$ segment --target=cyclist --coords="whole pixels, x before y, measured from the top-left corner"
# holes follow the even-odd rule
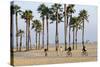
[[[88,53],[85,46],[83,46],[82,53],[83,56],[88,56]]]
[[[67,50],[68,50],[67,54],[68,56],[72,56],[71,50],[72,51],[71,47],[69,46]]]
[[[71,47],[69,47],[68,50],[68,52],[71,52]]]
[[[46,57],[47,55],[47,49],[44,49],[45,55]]]
[[[84,45],[82,51],[85,52],[87,51],[85,46]]]

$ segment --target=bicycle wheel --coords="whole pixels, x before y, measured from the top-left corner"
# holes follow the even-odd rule
[[[71,51],[69,56],[72,57],[72,53]]]
[[[67,55],[65,56],[70,56],[71,58],[72,54],[71,52],[67,52]]]
[[[88,52],[85,52],[85,56],[88,56]]]
[[[84,56],[84,52],[81,52],[81,55]]]

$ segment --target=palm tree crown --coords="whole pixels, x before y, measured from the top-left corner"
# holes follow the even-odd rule
[[[89,21],[88,20],[88,16],[89,16],[86,10],[85,11],[84,9],[80,11],[79,16],[81,23],[82,21],[83,20]]]
[[[30,10],[25,10],[27,11],[23,12],[22,18],[28,20],[32,20],[33,16],[32,15],[32,11]]]
[[[58,18],[58,24],[59,22],[63,22],[62,21],[63,16],[61,12],[62,12],[61,4],[54,3],[56,4],[52,5],[53,6],[49,9],[51,10],[50,13],[50,15],[51,13],[50,18],[52,20],[51,24],[53,21],[57,21]],[[57,16],[58,14],[58,17]]]
[[[39,20],[35,19],[37,20],[33,20],[32,27],[32,29],[35,28],[35,31],[40,32],[41,28],[42,29],[41,25],[42,26]]]
[[[66,14],[71,14],[75,12],[74,6],[76,5],[73,4],[69,4],[66,11],[68,13]]]

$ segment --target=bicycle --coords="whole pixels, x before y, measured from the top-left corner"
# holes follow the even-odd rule
[[[72,52],[70,51],[68,51],[66,56],[72,57]]]
[[[88,56],[88,52],[86,51],[82,51],[81,54],[83,56]]]

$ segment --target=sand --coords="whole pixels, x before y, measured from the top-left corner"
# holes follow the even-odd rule
[[[65,53],[64,48],[63,46],[63,51],[61,52],[59,52],[59,57],[57,53],[58,52],[56,52],[54,47],[50,47],[48,52],[48,56],[44,56],[44,52],[42,48],[42,50],[33,50],[35,49],[26,52],[22,51],[23,52],[14,52],[14,64],[15,66],[24,65],[33,65],[48,64],[53,64],[62,63],[66,63],[81,62],[96,61],[97,59],[97,45],[95,44],[85,44],[87,48],[88,54],[88,56],[83,56],[81,55],[82,45],[78,45],[78,49],[76,50],[72,50],[72,57],[66,56],[66,51]]]

